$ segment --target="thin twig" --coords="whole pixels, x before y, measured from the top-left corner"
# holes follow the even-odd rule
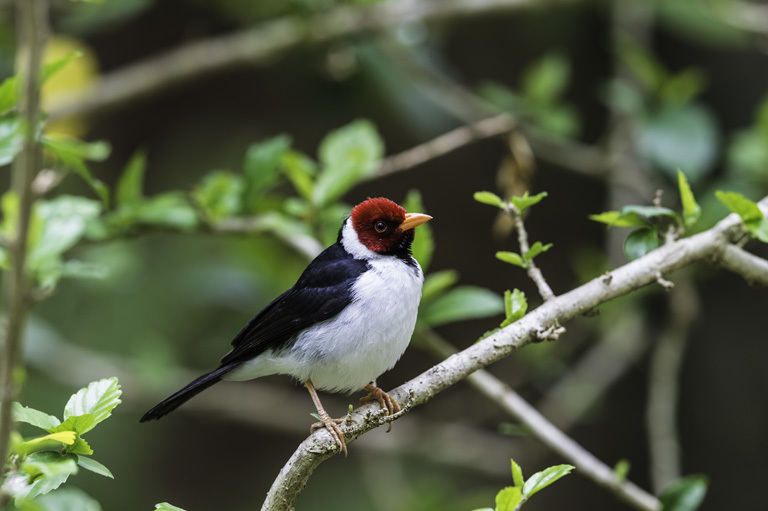
[[[605,487],[636,509],[647,511],[657,511],[661,506],[656,498],[629,481],[619,481],[615,476],[612,469],[601,461],[555,426],[510,387],[487,371],[481,369],[467,376],[468,382],[480,392],[529,429],[534,436],[550,449],[562,456],[576,467],[576,472],[589,478],[599,485]],[[426,337],[426,346],[441,358],[446,358],[456,353],[455,349],[440,337],[433,335]]]
[[[546,301],[553,299],[555,295],[551,288],[546,281],[541,271],[531,257],[526,262],[527,264],[525,268],[529,277],[533,280],[542,298]],[[518,242],[523,256],[529,252],[530,248],[528,237],[521,214],[513,204],[507,202],[506,212],[513,219],[518,236]]]
[[[86,98],[78,97],[59,109],[51,112],[51,119],[74,115],[88,115],[155,94],[181,84],[194,82],[205,76],[233,68],[268,64],[292,49],[309,44],[323,44],[339,38],[393,28],[403,23],[425,22],[514,10],[541,4],[538,0],[423,0],[417,2],[410,0],[395,0],[367,6],[340,6],[307,20],[296,17],[286,17],[266,22],[254,28],[189,44],[113,72],[103,77]]]
[[[33,199],[32,181],[40,166],[41,157],[39,144],[36,139],[39,115],[39,87],[42,53],[47,35],[47,24],[48,6],[47,0],[18,0],[16,4],[17,16],[17,59],[18,75],[22,77],[23,90],[19,99],[19,108],[22,118],[24,137],[22,149],[12,165],[11,189],[18,199],[18,215],[14,236],[9,242],[10,269],[3,278],[3,296],[6,312],[5,334],[1,372],[0,409],[0,459],[7,459],[10,435],[14,427],[10,408],[19,394],[22,342],[29,305],[29,285],[26,272],[27,243]],[[0,487],[4,476],[4,471],[0,471]]]
[[[508,133],[517,127],[515,121],[507,114],[498,114],[480,121],[462,126],[402,152],[386,157],[373,177],[380,177],[397,172],[410,169],[470,144],[483,139]]]
[[[655,282],[656,271],[665,274],[698,261],[707,260],[722,252],[728,244],[744,235],[745,229],[736,215],[732,214],[708,231],[663,246],[610,272],[610,279],[599,277],[579,287],[546,302],[519,320],[441,362],[410,381],[389,392],[409,411],[474,372],[508,356],[511,352],[536,340],[539,331],[545,326],[564,322],[589,311],[603,303]],[[289,510],[313,472],[322,462],[335,454],[336,446],[327,431],[320,429],[300,444],[275,480],[262,507],[263,511]],[[348,444],[364,433],[378,426],[381,422],[372,415],[376,406],[368,404],[351,413],[356,425],[343,428]],[[759,202],[764,213],[768,207],[768,197]]]

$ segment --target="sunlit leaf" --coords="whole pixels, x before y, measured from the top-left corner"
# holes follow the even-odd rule
[[[635,212],[622,213],[621,211],[608,211],[598,214],[589,215],[589,219],[612,226],[619,227],[646,227],[650,224]]]
[[[166,502],[164,502],[155,505],[155,510],[162,511],[185,511],[185,510],[179,507],[170,504]]]
[[[122,393],[116,377],[112,377],[93,382],[81,389],[70,398],[65,407],[64,412],[65,421],[69,418],[91,413],[94,417],[94,424],[89,428],[79,433],[82,434],[93,428],[97,424],[101,422],[110,416],[113,409],[121,402],[120,397]]]
[[[507,326],[522,318],[526,314],[528,305],[525,293],[518,289],[511,290],[506,290],[504,294],[505,314],[506,316],[504,321],[500,325],[502,328]]]
[[[72,487],[66,487],[60,488],[36,499],[35,503],[40,504],[47,511],[103,511],[98,502],[79,489]]]
[[[522,82],[522,89],[526,98],[540,104],[550,105],[561,96],[568,82],[570,73],[570,63],[565,57],[556,53],[549,53],[525,71]]]
[[[23,145],[24,137],[21,120],[16,116],[11,115],[0,119],[0,166],[8,164],[12,162],[21,150]]]
[[[701,208],[696,201],[689,184],[684,174],[678,169],[678,186],[682,204],[684,225],[689,227],[696,223],[701,214]]]
[[[524,484],[524,479],[521,467],[511,458],[511,470],[513,478],[514,486],[522,488]]]
[[[498,492],[495,499],[495,511],[514,511],[521,501],[523,496],[520,487],[515,486],[513,487],[507,487]]]
[[[319,149],[319,157],[321,165],[321,170],[317,178],[313,192],[313,202],[321,206],[326,205],[338,199],[363,178],[371,175],[378,165],[384,152],[384,146],[381,137],[372,123],[366,120],[357,120],[328,134],[321,143]]]
[[[529,196],[529,192],[525,191],[522,197],[512,196],[509,201],[517,208],[518,212],[522,214],[527,208],[531,206],[536,204],[548,196],[547,192],[542,192],[533,196]]]
[[[192,195],[210,220],[215,221],[227,217],[236,215],[242,211],[242,201],[245,185],[241,175],[222,170],[220,171],[213,171],[206,174],[192,193]]]
[[[571,472],[576,467],[566,464],[553,466],[532,475],[525,483],[522,490],[522,494],[527,497],[530,497],[542,489],[550,485]]]
[[[17,402],[13,403],[13,419],[18,422],[26,423],[47,431],[61,423],[57,417],[50,415],[32,408],[26,407]]]
[[[498,251],[495,255],[496,258],[502,261],[521,267],[526,268],[527,264],[521,255],[513,252],[507,251]]]
[[[475,201],[485,204],[501,208],[505,207],[504,206],[504,201],[497,195],[491,192],[485,191],[479,191],[474,193],[473,197]]]
[[[544,245],[540,242],[536,241],[529,249],[524,256],[525,261],[529,261],[538,255],[548,250],[554,245],[551,243]]]

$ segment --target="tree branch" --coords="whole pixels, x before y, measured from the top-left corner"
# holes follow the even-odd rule
[[[612,469],[601,461],[555,426],[545,417],[506,384],[482,368],[467,377],[468,382],[480,392],[524,425],[528,427],[532,434],[544,444],[574,465],[579,473],[608,489],[633,507],[645,511],[658,511],[661,503],[653,496],[629,481],[619,481],[615,476]],[[430,335],[427,339],[427,345],[441,357],[447,357],[455,354],[455,350],[446,341]]]
[[[2,366],[0,370],[0,459],[7,459],[10,435],[14,427],[12,419],[11,406],[18,397],[23,334],[30,302],[26,269],[27,243],[33,199],[32,181],[40,166],[41,157],[39,144],[36,139],[39,115],[39,90],[42,53],[47,35],[47,24],[48,6],[47,0],[18,0],[16,4],[18,33],[17,38],[17,73],[24,85],[19,100],[19,108],[24,136],[22,150],[13,162],[11,178],[11,189],[18,200],[18,216],[13,237],[9,241],[10,268],[3,279],[3,298],[6,311],[6,319]],[[5,475],[0,470],[0,486]]]
[[[74,115],[87,115],[163,91],[185,82],[193,81],[210,74],[233,68],[266,64],[290,50],[303,45],[324,43],[346,36],[388,29],[407,22],[429,22],[445,19],[475,15],[485,15],[548,3],[541,0],[423,0],[416,2],[409,0],[395,0],[364,7],[341,6],[307,20],[291,17],[286,17],[264,23],[257,27],[228,35],[194,42],[113,72],[103,77],[93,91],[85,98],[74,99],[65,106],[51,112],[51,119]]]
[[[722,267],[732,272],[739,274],[751,285],[757,285],[768,286],[768,261],[752,254],[735,245],[728,245],[717,262]]]
[[[464,379],[474,372],[507,356],[515,350],[537,340],[540,332],[548,327],[586,313],[598,305],[655,282],[657,273],[665,274],[698,261],[710,259],[722,253],[728,245],[746,232],[738,216],[732,214],[709,230],[688,238],[666,244],[644,256],[545,303],[515,323],[500,330],[454,355],[390,392],[403,406],[403,413],[407,413],[415,406],[425,403],[439,392]],[[325,430],[320,429],[301,443],[272,485],[262,508],[266,511],[290,509],[312,473],[322,462],[335,454],[336,444]],[[348,442],[387,421],[377,406],[369,404],[352,411],[353,425],[343,427]],[[760,204],[764,212],[768,205],[767,197]]]

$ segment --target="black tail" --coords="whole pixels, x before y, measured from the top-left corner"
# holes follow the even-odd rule
[[[221,380],[221,376],[232,370],[240,364],[239,362],[232,364],[228,364],[221,367],[196,379],[183,388],[161,402],[143,415],[139,422],[145,422],[161,418],[171,412],[196,395],[200,393]]]

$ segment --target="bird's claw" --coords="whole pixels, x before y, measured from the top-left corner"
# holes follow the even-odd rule
[[[401,411],[401,408],[395,399],[380,388],[372,384],[368,384],[365,388],[370,394],[360,399],[360,406],[371,401],[376,400],[380,405],[382,409],[386,410],[386,415],[392,416],[396,413]],[[392,422],[389,422],[389,426],[387,432],[391,431],[392,427]]]
[[[345,422],[346,418],[335,419],[326,414],[320,414],[321,423],[320,421],[311,425],[310,430],[310,434],[321,428],[326,428],[345,457],[347,457],[348,453],[344,434],[339,425]]]

